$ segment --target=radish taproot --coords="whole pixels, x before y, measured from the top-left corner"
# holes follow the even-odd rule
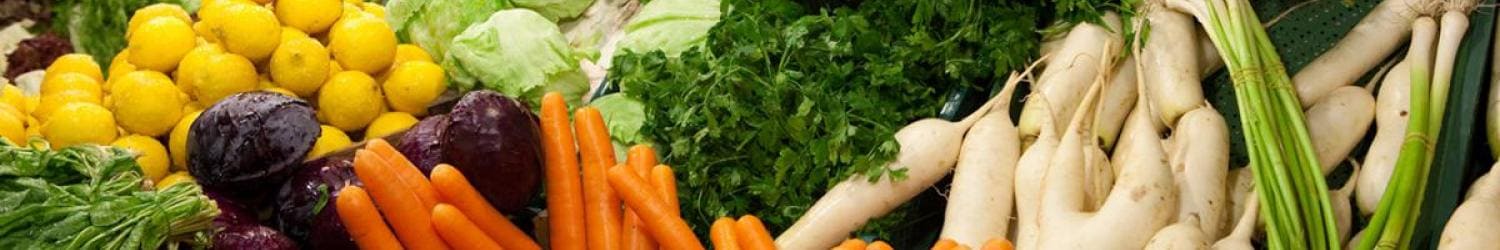
[[[1105,25],[1082,23],[1075,25],[1053,54],[1049,54],[1052,60],[1047,61],[1032,90],[1034,94],[1039,94],[1045,98],[1026,98],[1019,119],[1018,128],[1024,145],[1028,145],[1040,134],[1042,117],[1049,116],[1055,121],[1066,119],[1074,113],[1083,94],[1080,90],[1087,89],[1100,73],[1109,69],[1100,67],[1099,61],[1114,58],[1122,49],[1122,36],[1114,31],[1121,30],[1119,15],[1111,12],[1101,17]],[[1045,104],[1052,112],[1044,112],[1042,101],[1051,102]]]
[[[1050,161],[1055,153],[1059,138],[1050,115],[1039,118],[1040,132],[1030,146],[1026,148],[1018,161],[1015,178],[1015,192],[1017,216],[1016,245],[1017,249],[1033,249],[1036,242],[1040,236],[1040,217],[1042,185]],[[1051,112],[1046,102],[1042,102],[1041,112]],[[1122,140],[1119,150],[1127,150]],[[1030,95],[1034,98],[1046,98],[1039,95]]]
[[[1252,235],[1256,232],[1259,209],[1259,200],[1253,192],[1244,197],[1242,209],[1244,211],[1238,218],[1233,229],[1229,235],[1215,242],[1211,248],[1215,250],[1253,250],[1255,249],[1251,242]]]
[[[1099,138],[1104,149],[1111,150],[1118,139],[1121,130],[1130,111],[1134,109],[1138,99],[1137,74],[1137,67],[1134,56],[1128,56],[1114,68],[1110,83],[1104,90],[1101,101],[1101,109],[1098,115],[1098,120],[1094,127],[1094,132]]]
[[[1410,71],[1407,63],[1403,61],[1394,66],[1381,83],[1377,98],[1376,131],[1362,164],[1361,173],[1356,180],[1355,195],[1357,208],[1362,216],[1368,216],[1374,213],[1394,171],[1398,155],[1404,138],[1410,112]]]
[[[1495,236],[1492,226],[1500,224],[1500,176],[1495,169],[1499,164],[1491,166],[1489,172],[1478,179],[1471,187],[1465,200],[1453,213],[1443,231],[1440,239],[1438,249],[1490,249],[1500,245],[1500,237]]]
[[[1148,97],[1146,103],[1159,122],[1170,127],[1176,123],[1176,119],[1184,114],[1197,108],[1204,103],[1199,62],[1199,41],[1196,24],[1191,16],[1167,8],[1163,0],[1148,1],[1144,11],[1145,18],[1149,25],[1149,38],[1144,43],[1139,56],[1140,70],[1143,77],[1142,85],[1142,93]]]
[[[1229,134],[1227,124],[1223,117],[1212,107],[1200,103],[1201,107],[1188,112],[1181,116],[1171,138],[1167,140],[1168,161],[1170,165],[1179,191],[1177,221],[1197,221],[1195,226],[1206,238],[1216,238],[1221,237],[1228,215],[1226,182],[1229,162]]]
[[[1152,237],[1144,249],[1151,250],[1191,250],[1206,249],[1211,245],[1209,237],[1197,226],[1202,223],[1195,217],[1188,217],[1187,219],[1179,221],[1160,230]]]
[[[1407,41],[1412,29],[1412,23],[1421,13],[1416,9],[1430,4],[1431,0],[1384,0],[1373,9],[1332,47],[1304,67],[1293,76],[1292,80],[1301,103],[1305,108],[1312,105],[1339,87],[1352,84],[1369,70],[1377,66],[1389,55]]]
[[[996,185],[996,183],[1008,184],[1013,182],[1020,149],[1020,141],[1009,112],[1009,102],[1002,101],[979,119],[964,136],[954,173],[942,230],[941,238],[950,239],[961,245],[980,246],[989,240],[1006,236],[1014,202],[1012,185]],[[1019,82],[1008,82],[996,97],[1001,100],[1010,100]],[[1020,79],[1013,74],[1012,79]]]
[[[1366,135],[1367,130],[1375,116],[1376,101],[1366,89],[1356,86],[1342,86],[1331,92],[1317,103],[1305,111],[1308,131],[1323,174],[1326,175],[1334,170]]]
[[[1360,167],[1355,165],[1348,179],[1343,186],[1335,190],[1329,191],[1330,204],[1333,209],[1340,242],[1347,240],[1352,235],[1353,209],[1351,202],[1351,196],[1357,183]]]

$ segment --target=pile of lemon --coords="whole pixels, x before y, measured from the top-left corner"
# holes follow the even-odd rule
[[[192,179],[186,173],[186,142],[189,128],[203,109],[231,94],[253,91],[270,91],[310,101],[317,108],[323,131],[309,157],[318,156],[353,144],[347,133],[363,132],[366,139],[384,136],[410,127],[445,90],[444,72],[421,47],[398,43],[380,4],[337,0],[206,0],[196,14],[197,21],[178,5],[156,4],[134,11],[125,34],[129,45],[112,59],[107,80],[90,55],[72,54],[58,58],[47,68],[40,92],[32,96],[9,84],[0,89],[0,136],[17,143],[35,135],[45,138],[54,148],[86,143],[106,144],[137,150],[144,174],[160,187]]]

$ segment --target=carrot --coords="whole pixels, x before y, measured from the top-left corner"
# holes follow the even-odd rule
[[[546,190],[550,250],[586,250],[584,198],[580,176],[578,153],[567,111],[567,104],[559,92],[550,92],[542,98],[540,121],[545,162]]]
[[[578,136],[578,143],[583,166],[582,178],[586,226],[586,242],[590,250],[617,250],[621,241],[621,215],[620,200],[611,188],[606,172],[616,164],[608,132],[601,114],[594,107],[582,107],[575,111],[574,129]]]
[[[457,208],[451,205],[445,204],[438,204],[432,210],[431,218],[432,222],[432,227],[436,229],[441,237],[456,250],[479,250],[502,249],[494,240],[487,236],[473,223]]]
[[[458,209],[488,237],[506,249],[519,250],[541,250],[540,246],[532,239],[511,222],[485,199],[455,167],[447,164],[440,164],[431,171],[432,184],[436,188],[442,202],[449,204]]]
[[[867,246],[866,250],[893,250],[892,246],[891,246],[887,243],[886,242],[877,240],[877,241],[871,243]]]
[[[836,250],[865,250],[867,247],[867,243],[860,239],[856,238],[851,238],[844,241],[833,249]]]
[[[422,204],[427,207],[433,207],[437,202],[437,195],[432,186],[418,168],[414,165],[403,155],[385,140],[377,138],[366,142],[365,149],[371,151],[384,160],[396,173],[405,187],[413,191],[423,203]]]
[[[652,168],[650,177],[651,185],[658,189],[661,197],[668,203],[668,207],[674,215],[680,215],[680,209],[675,178],[672,168],[666,165],[658,165]]]
[[[951,250],[955,248],[958,244],[954,240],[944,238],[946,239],[942,239],[935,243],[931,250]]]
[[[761,221],[755,215],[743,215],[736,223],[736,231],[739,244],[742,248],[749,250],[772,250],[777,249],[771,236]]]
[[[634,209],[646,224],[646,228],[651,235],[664,249],[683,250],[700,250],[704,249],[699,240],[682,218],[670,214],[665,202],[657,196],[645,181],[628,168],[616,167],[608,171],[608,182],[618,193],[628,207]]]
[[[350,185],[341,189],[335,205],[339,216],[344,223],[346,230],[361,249],[401,249],[401,245],[387,226],[364,189],[357,186]]]
[[[624,209],[624,216],[622,230],[624,239],[622,248],[628,250],[652,250],[656,249],[656,243],[650,239],[644,228],[644,224],[636,214],[628,207]],[[650,145],[637,145],[631,147],[627,152],[627,165],[636,172],[638,176],[649,179],[651,168],[657,164],[656,152]]]
[[[395,172],[391,170],[388,164],[373,153],[366,150],[357,150],[354,162],[355,173],[362,181],[370,193],[385,218],[389,218],[389,222],[397,237],[406,248],[415,249],[447,249],[446,245],[431,225],[430,207],[423,206],[416,194],[404,186]]]
[[[1012,244],[1009,240],[1002,238],[991,239],[991,240],[987,241],[981,249],[984,250],[1013,250],[1014,248]]]
[[[733,218],[725,217],[721,217],[712,224],[710,231],[710,239],[715,250],[738,250],[740,249],[737,243],[735,231],[735,222]]]

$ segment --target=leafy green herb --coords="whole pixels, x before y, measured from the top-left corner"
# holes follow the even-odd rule
[[[722,21],[709,32],[705,49],[688,51],[675,58],[662,53],[626,54],[616,57],[612,74],[627,95],[642,101],[647,117],[641,135],[664,145],[667,152],[664,161],[675,165],[682,176],[683,215],[694,225],[707,225],[720,216],[752,213],[761,217],[775,232],[791,224],[829,188],[857,173],[875,178],[903,178],[903,169],[885,167],[900,148],[893,136],[896,130],[914,120],[935,115],[943,103],[942,93],[967,86],[987,86],[1035,56],[1039,41],[1037,9],[1034,4],[972,0],[877,0],[830,9],[816,9],[785,0],[724,0]],[[910,209],[902,208],[881,220],[871,222],[869,232],[886,239]]]
[[[179,184],[160,190],[148,191],[132,153],[123,149],[95,146],[78,146],[52,151],[43,143],[37,148],[0,145],[0,248],[9,249],[147,249],[176,248],[179,241],[195,246],[206,246],[213,218],[219,214],[217,206],[203,194],[197,185]]]
[[[127,43],[124,35],[128,26],[128,20],[135,10],[155,3],[166,3],[182,5],[185,10],[192,12],[196,10],[199,4],[200,0],[57,0],[53,7],[55,22],[52,26],[59,33],[68,34],[76,52],[92,55],[97,63],[107,69],[111,59],[120,51],[126,47]]]

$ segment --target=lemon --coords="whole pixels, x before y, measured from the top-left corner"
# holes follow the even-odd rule
[[[136,71],[138,68],[128,62],[129,50],[121,50],[111,61],[110,65],[108,68],[108,74],[103,86],[102,85],[104,92],[109,92],[116,78],[133,71]]]
[[[356,131],[362,129],[378,116],[384,108],[384,100],[378,87],[370,76],[357,71],[346,71],[338,74],[331,79],[320,89],[318,97],[319,116],[325,123],[346,131]]]
[[[282,35],[280,42],[283,44],[290,40],[298,39],[303,38],[310,38],[310,36],[302,31],[295,28],[289,27],[282,27],[282,31],[281,35]],[[274,51],[273,56],[274,58]]]
[[[158,17],[165,17],[174,18],[186,23],[191,23],[192,19],[186,11],[178,5],[163,3],[157,3],[136,10],[129,20],[126,33],[127,38],[131,36],[142,24],[151,19]]]
[[[281,23],[287,26],[298,29],[307,33],[321,33],[325,31],[344,14],[341,2],[338,0],[280,0],[275,2],[275,13]]]
[[[401,44],[396,46],[396,53],[392,63],[395,66],[405,62],[417,61],[434,62],[429,53],[423,49],[413,44]]]
[[[408,129],[418,123],[418,119],[409,113],[401,112],[388,112],[381,115],[374,120],[365,131],[365,140],[380,138]]]
[[[28,114],[32,114],[39,106],[41,98],[40,96],[32,95],[30,96],[24,96],[25,106],[24,113]]]
[[[19,117],[12,113],[8,112],[0,112],[0,136],[8,140],[15,145],[22,145],[26,143],[26,138],[25,118]],[[10,106],[7,104],[0,104],[4,106]],[[11,109],[15,109],[12,106]]]
[[[390,66],[396,52],[396,37],[388,24],[382,19],[370,17],[361,17],[341,20],[329,31],[329,48],[334,57],[345,70],[352,70],[359,71],[369,74],[376,74]]]
[[[202,72],[206,61],[214,55],[223,53],[222,48],[216,44],[208,43],[210,44],[200,44],[189,52],[182,60],[179,64],[178,69],[174,72],[176,83],[180,90],[186,93],[194,93],[195,89],[194,86],[200,76],[198,74]]]
[[[25,127],[30,117],[28,116],[19,109],[12,106],[4,103],[0,103],[0,114],[4,114],[9,115],[16,118]]]
[[[380,4],[367,2],[363,2],[361,5],[363,11],[378,18],[383,19],[387,18],[386,8]]]
[[[54,150],[70,146],[88,143],[103,145],[114,141],[117,135],[116,125],[111,112],[98,104],[79,102],[67,104],[57,109],[51,118],[47,119],[42,129],[43,135],[51,144]]]
[[[300,96],[293,92],[284,88],[278,87],[272,87],[268,88],[261,89],[264,91],[280,94],[290,97],[296,98],[300,98]]]
[[[189,173],[185,171],[177,171],[167,176],[156,182],[155,186],[154,186],[156,190],[163,190],[173,185],[180,183],[194,183],[195,181]]]
[[[201,115],[201,111],[195,111],[184,116],[177,123],[170,134],[168,144],[171,154],[172,162],[175,170],[187,170],[186,166],[188,153],[186,145],[189,132],[194,121]]]
[[[27,110],[27,102],[22,90],[14,85],[4,84],[0,88],[0,102],[7,104],[16,109],[23,111]],[[30,113],[28,112],[23,112],[23,114]]]
[[[252,61],[261,62],[270,57],[281,40],[281,27],[274,13],[261,6],[246,4],[232,4],[224,4],[220,10],[218,19],[204,19],[209,25],[226,51],[244,56]]]
[[[203,61],[202,72],[197,74],[193,84],[194,94],[199,102],[210,105],[227,96],[237,93],[256,90],[259,80],[254,65],[246,58],[236,54],[220,53],[208,57]]]
[[[162,143],[151,137],[140,135],[131,135],[116,139],[110,146],[124,148],[137,153],[136,161],[144,174],[148,179],[154,182],[159,181],[168,174],[170,161],[166,147]]]
[[[332,79],[333,77],[339,73],[344,71],[342,67],[335,61],[331,61],[329,64],[329,72],[327,79]]]
[[[393,110],[420,115],[424,115],[429,105],[439,97],[446,90],[444,69],[434,63],[422,61],[402,63],[392,70],[382,87],[388,102]]]
[[[337,128],[326,125],[320,125],[321,134],[317,139],[311,150],[308,153],[307,158],[314,158],[347,147],[353,143],[350,138],[343,132]]]
[[[179,62],[196,44],[196,34],[187,22],[175,18],[165,17],[157,17],[144,22],[128,41],[128,50],[130,50],[130,56],[127,61],[139,68],[153,70],[161,72],[169,72],[176,68]]]
[[[297,96],[312,96],[329,77],[330,63],[328,51],[315,40],[307,38],[289,40],[278,47],[270,62],[269,67],[271,78],[281,87],[289,90]]]
[[[66,73],[78,73],[83,74],[93,79],[97,82],[103,82],[104,80],[100,66],[94,60],[92,56],[85,54],[69,54],[56,58],[45,70],[44,82],[48,78]]]
[[[360,2],[347,2],[342,4],[342,13],[339,20],[343,20],[347,19],[363,17],[373,17],[373,15],[369,13],[364,12],[360,6]]]
[[[41,95],[45,96],[69,90],[75,90],[86,91],[98,95],[102,94],[100,83],[93,78],[79,73],[65,72],[45,79],[41,86]]]
[[[158,72],[148,71],[137,71],[126,75],[117,82],[118,90],[113,94],[115,117],[119,124],[129,132],[153,137],[165,134],[171,130],[181,116],[185,101],[180,98],[180,92],[167,76]]]
[[[102,105],[102,97],[98,94],[80,90],[68,90],[56,94],[43,96],[38,106],[31,114],[42,121],[47,121],[55,111],[68,104],[77,103],[88,103],[98,105]]]

